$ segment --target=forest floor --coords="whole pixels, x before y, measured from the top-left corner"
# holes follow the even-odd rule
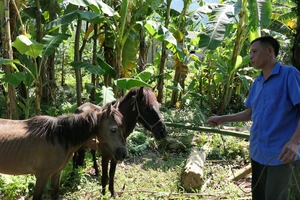
[[[188,155],[188,152],[174,152],[163,155],[159,152],[152,149],[147,149],[141,154],[130,157],[123,162],[117,165],[115,180],[115,189],[118,195],[115,199],[125,200],[134,199],[251,199],[251,174],[235,182],[229,180],[230,177],[241,168],[245,166],[245,163],[240,163],[230,160],[206,160],[204,168],[205,173],[204,177],[205,181],[201,189],[191,193],[186,193],[180,184],[181,173]],[[62,182],[62,199],[70,200],[81,199],[106,199],[110,197],[109,190],[104,197],[100,192],[101,190],[100,177],[94,177],[94,170],[91,164],[91,160],[87,160],[88,166],[82,170],[86,172],[78,175],[77,180],[73,183],[71,179],[65,178]],[[71,183],[77,186],[71,190],[69,185]],[[101,166],[101,159],[99,159],[99,166]]]

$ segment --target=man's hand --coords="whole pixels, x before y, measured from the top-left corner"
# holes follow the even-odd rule
[[[286,163],[294,162],[297,158],[298,152],[298,146],[296,142],[290,141],[288,142],[287,142],[285,146],[283,148],[281,153],[278,158],[281,162]]]
[[[223,117],[221,116],[213,116],[209,118],[206,122],[208,124],[214,127],[219,125],[223,123]]]

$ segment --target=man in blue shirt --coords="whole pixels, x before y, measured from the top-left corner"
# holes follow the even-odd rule
[[[291,66],[282,66],[276,59],[280,46],[277,40],[270,36],[264,36],[256,39],[251,42],[250,58],[252,66],[256,69],[261,70],[261,74],[255,79],[245,104],[247,108],[244,111],[234,114],[210,117],[207,121],[209,125],[216,126],[226,122],[230,122],[247,121],[252,120],[253,124],[250,131],[250,153],[252,169],[252,200],[287,200],[290,180],[292,175],[292,169],[290,163],[300,159],[299,155],[300,135],[300,74],[297,69]]]

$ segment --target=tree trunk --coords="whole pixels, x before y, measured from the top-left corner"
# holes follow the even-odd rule
[[[92,64],[96,66],[97,64],[97,46],[98,30],[98,26],[96,23],[94,26],[93,46],[93,53]],[[93,85],[93,87],[90,92],[90,101],[93,102],[95,101],[96,86],[96,82],[97,76],[96,74],[92,74],[91,77],[92,80],[91,81]]]
[[[145,70],[146,69],[148,55],[148,45],[147,47],[145,36],[146,38],[145,29],[143,28],[141,28],[140,33],[140,41],[139,50],[140,48],[139,57],[139,61],[138,59],[139,67],[139,72],[141,72]]]
[[[79,58],[78,61],[82,61],[82,56],[87,42],[87,38],[84,37],[82,43],[81,47],[79,49],[79,56],[78,54]],[[77,79],[81,80],[79,82],[81,83],[80,89],[81,87],[81,93],[83,90],[84,86],[82,84],[83,84],[82,79],[82,74],[80,69],[79,78]],[[89,23],[87,21],[86,23],[85,32],[89,31],[88,30]],[[81,22],[81,28],[82,26],[82,20]],[[80,33],[79,32],[79,38],[80,37]],[[82,7],[81,9],[83,9]],[[80,42],[80,38],[79,39]],[[82,102],[82,99],[81,100]]]
[[[175,90],[172,91],[171,104],[173,106],[175,106],[176,102],[181,99],[182,93],[184,93],[185,85],[185,80],[187,75],[188,69],[187,65],[182,62],[179,58],[177,54],[175,56],[174,54],[175,60],[175,71],[174,82],[179,84],[182,89],[182,90],[179,94],[179,91]],[[178,32],[179,30],[181,34],[182,32],[182,38],[180,35],[176,37],[177,43],[177,44],[181,46],[182,49],[184,49],[184,37],[186,30],[186,14],[190,5],[192,1],[188,0],[184,0],[184,6],[181,12],[178,24]]]
[[[115,56],[113,48],[113,39],[111,38],[112,36],[110,32],[110,27],[106,24],[104,25],[105,39],[103,44],[104,52],[104,58],[105,62],[112,66],[114,69],[115,67]],[[112,85],[112,77],[109,77],[111,76],[105,74],[104,77],[104,85],[107,87]]]
[[[43,76],[43,84],[45,84],[43,88],[43,93],[42,91],[43,96],[42,98],[44,102],[48,105],[50,105],[54,106],[55,104],[55,90],[57,89],[55,77],[55,51],[48,57],[46,67],[44,68],[45,72],[41,74],[45,74],[45,76]],[[57,4],[55,0],[50,0],[49,3],[49,21],[51,21],[55,20],[57,15],[56,12]],[[49,33],[50,34],[52,35],[57,34],[58,30],[56,30]]]
[[[75,40],[74,49],[74,62],[79,62],[80,60],[79,48],[80,38],[82,24],[82,20],[80,19],[78,19],[76,30]],[[82,103],[82,96],[81,98],[82,87],[81,74],[81,70],[78,68],[75,69],[76,83],[76,92],[77,106],[80,106]],[[80,9],[82,9],[81,7]]]
[[[0,23],[1,25],[1,33],[3,34],[2,39],[3,37],[2,43],[3,41],[3,58],[12,59],[13,59],[13,54],[11,38],[10,22],[9,1],[10,0],[4,0],[3,7],[2,7],[4,15],[1,15]],[[6,118],[11,119],[18,119],[18,114],[16,98],[15,93],[15,88],[14,86],[9,84],[5,84],[4,88],[4,92],[6,104]],[[9,74],[12,73],[13,69],[11,65],[7,65],[9,66],[3,66],[5,74]]]
[[[61,65],[61,85],[62,87],[65,86],[65,61],[67,64],[68,59],[66,59],[65,50],[65,46],[66,45],[62,44],[62,53],[61,57],[62,55],[61,60],[62,60]]]
[[[157,85],[158,92],[157,101],[161,103],[162,103],[163,97],[164,79],[164,75],[166,60],[167,58],[166,45],[164,41],[162,44],[162,51],[160,63],[159,68],[159,72],[158,87]],[[166,4],[167,4],[165,16],[165,27],[167,28],[169,27],[170,19],[170,9],[172,0],[167,0]]]
[[[40,104],[41,106],[42,88],[42,82],[43,78],[38,76],[42,74],[37,74],[37,78],[35,82],[36,91],[35,108],[35,113],[36,115],[40,115],[41,111]],[[35,0],[36,10],[35,9],[36,19],[36,41],[40,43],[42,39],[42,28],[41,15],[40,8],[41,10],[40,4],[40,0]],[[40,57],[37,57],[36,60],[37,70],[38,72],[42,72],[43,71],[44,63],[41,63],[41,61]]]

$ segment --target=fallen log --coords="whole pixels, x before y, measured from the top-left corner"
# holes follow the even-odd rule
[[[191,152],[187,159],[187,161],[182,173],[181,178],[181,184],[184,189],[189,192],[195,192],[195,190],[200,190],[204,182],[203,175],[204,169],[203,169],[206,156],[204,152],[205,151],[199,150],[196,148],[192,148]]]

